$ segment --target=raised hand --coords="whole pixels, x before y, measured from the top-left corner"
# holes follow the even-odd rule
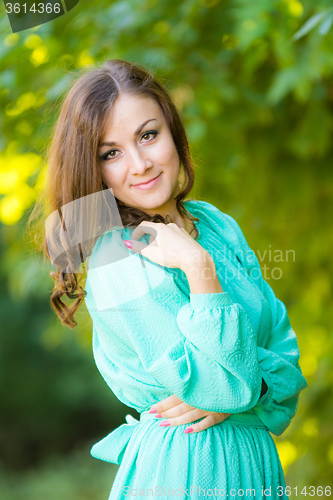
[[[140,253],[144,256],[157,264],[165,267],[185,269],[191,262],[200,260],[203,263],[212,261],[212,259],[207,251],[196,241],[188,234],[186,230],[173,223],[168,224],[143,221],[133,230],[131,239],[124,241],[129,241],[132,245],[131,250],[135,253]],[[149,245],[138,241],[144,234],[150,234]]]

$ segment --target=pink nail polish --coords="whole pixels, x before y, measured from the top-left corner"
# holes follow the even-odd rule
[[[163,423],[162,421],[159,425],[162,427],[163,425],[165,427],[170,426],[170,422],[169,421],[165,421]]]
[[[157,410],[155,408],[151,408],[149,411],[149,415],[150,414],[156,413]]]
[[[163,418],[161,414],[160,415],[159,413],[154,416],[157,418]]]
[[[128,240],[122,240],[124,245],[128,248],[131,249],[133,245],[132,242],[131,242]]]
[[[189,433],[193,431],[193,429],[194,428],[190,427],[186,429],[185,429],[184,433]]]

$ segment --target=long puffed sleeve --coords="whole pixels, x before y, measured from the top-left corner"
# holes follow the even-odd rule
[[[144,371],[150,375],[153,381],[191,406],[209,411],[235,413],[245,412],[256,405],[261,394],[262,379],[257,352],[257,335],[241,305],[232,301],[228,292],[207,294],[190,294],[190,300],[175,283],[171,273],[141,256],[127,251],[127,256],[105,265],[98,265],[104,261],[102,249],[125,252],[122,240],[130,236],[118,232],[104,234],[90,258],[92,264],[88,272],[89,288],[94,296],[95,310],[90,310],[102,354],[94,358],[99,369],[103,375],[103,358],[110,358],[119,339],[137,354]]]
[[[297,410],[300,392],[309,385],[302,374],[299,362],[300,353],[296,335],[290,323],[284,303],[276,297],[270,285],[265,281],[257,258],[249,246],[237,222],[230,216],[223,214],[237,235],[239,243],[237,254],[248,274],[260,289],[268,303],[272,314],[272,329],[266,337],[264,344],[257,347],[258,359],[261,374],[266,383],[268,390],[260,399],[254,408],[255,412],[261,420],[274,435],[281,435],[289,425]],[[212,206],[215,211],[219,209]]]

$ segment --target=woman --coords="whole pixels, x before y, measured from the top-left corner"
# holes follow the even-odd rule
[[[59,271],[51,274],[56,283],[51,302],[62,322],[72,328],[77,324],[72,317],[84,298],[93,322],[93,352],[98,369],[119,400],[140,412],[140,422],[127,415],[127,422],[92,447],[93,457],[120,465],[109,498],[113,500],[129,496],[247,497],[287,498],[283,473],[275,444],[270,433],[281,435],[296,413],[299,394],[308,385],[298,364],[299,352],[296,336],[290,324],[286,308],[263,278],[258,261],[235,220],[207,202],[185,199],[193,187],[194,175],[185,131],[177,111],[164,87],[147,70],[120,60],[109,60],[99,69],[90,70],[78,79],[65,98],[55,130],[49,157],[45,202],[49,214],[44,249]],[[88,259],[88,269],[85,291],[77,285],[78,264]],[[60,298],[63,294],[77,301],[70,309]]]

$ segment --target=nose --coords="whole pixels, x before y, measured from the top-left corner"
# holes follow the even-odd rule
[[[129,170],[132,175],[138,174],[139,176],[144,174],[147,170],[153,166],[153,162],[152,161],[149,157],[147,152],[140,150],[135,149],[132,153],[130,159],[130,168]]]

